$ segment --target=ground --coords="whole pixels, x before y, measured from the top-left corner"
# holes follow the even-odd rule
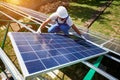
[[[49,14],[50,13],[55,12],[59,5],[60,7],[61,5],[66,7],[69,6],[69,2],[57,1],[53,3],[48,3],[44,5],[40,6],[40,9],[39,7],[38,11]]]

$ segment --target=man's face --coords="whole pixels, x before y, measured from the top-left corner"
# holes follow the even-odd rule
[[[57,17],[62,21],[64,21],[66,18]]]

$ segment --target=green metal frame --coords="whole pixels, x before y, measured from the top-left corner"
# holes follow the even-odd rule
[[[6,27],[7,27],[4,37],[4,38],[2,42],[1,48],[4,49],[5,42],[7,37],[8,30],[9,30],[10,23],[9,21]],[[0,65],[0,70],[5,74],[7,78],[9,78],[7,74],[1,66]]]
[[[2,42],[1,48],[4,49],[5,42],[7,37],[8,30],[9,30],[10,23],[9,21],[6,27],[7,27],[4,37],[4,38]]]
[[[96,71],[92,69],[91,68],[83,79],[84,80],[92,80],[93,77]],[[103,58],[103,56],[102,56],[98,57],[98,58],[94,64],[95,67],[99,67],[100,64]]]

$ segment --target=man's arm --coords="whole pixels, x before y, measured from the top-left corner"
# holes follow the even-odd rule
[[[81,33],[75,25],[73,23],[72,27],[77,34],[81,35]]]
[[[37,31],[37,32],[41,32],[41,29],[45,27],[50,21],[51,23],[51,19],[49,18],[45,20],[40,26]]]

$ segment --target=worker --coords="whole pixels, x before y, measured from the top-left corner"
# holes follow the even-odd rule
[[[63,6],[59,6],[57,10],[56,11],[56,12],[52,13],[54,14],[51,14],[49,18],[44,21],[38,29],[37,32],[38,34],[47,24],[48,26],[48,23],[52,22],[52,23],[51,27],[48,28],[48,32],[51,33],[57,33],[61,31],[66,35],[69,35],[69,30],[72,26],[72,29],[79,35],[81,35],[81,33],[73,23],[71,17],[69,16],[67,11],[65,7]]]

